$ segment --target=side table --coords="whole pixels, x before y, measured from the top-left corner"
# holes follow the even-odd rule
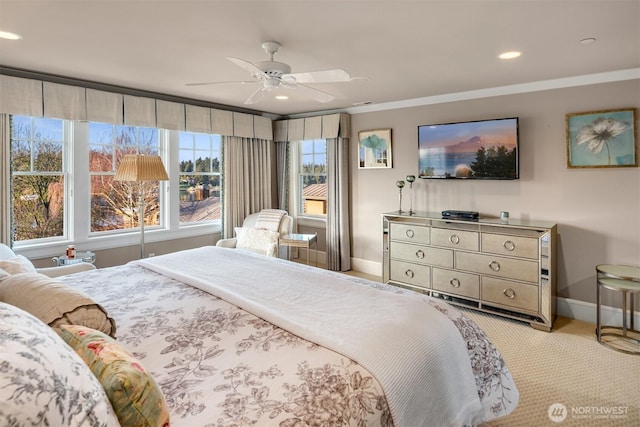
[[[598,342],[617,351],[629,354],[640,355],[640,332],[634,328],[634,319],[635,315],[634,304],[635,295],[640,293],[640,267],[609,264],[596,265],[597,279],[597,315],[596,334]],[[622,327],[602,325],[601,316],[601,288],[622,293]],[[629,309],[630,313],[629,326],[627,326],[627,299],[629,299]],[[604,341],[603,337],[608,337]]]
[[[93,264],[95,261],[95,253],[91,252],[77,252],[75,258],[70,258],[65,255],[51,258],[52,263],[56,266],[75,264],[84,262]]]
[[[314,248],[314,266],[318,267],[317,266],[317,233],[312,234],[289,234],[279,239],[279,245],[287,247],[307,248],[307,265],[309,265],[310,257],[310,251],[312,244]]]

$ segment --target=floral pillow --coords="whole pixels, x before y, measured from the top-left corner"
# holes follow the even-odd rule
[[[169,426],[169,413],[166,401],[160,389],[153,378],[145,369],[138,360],[114,340],[101,332],[80,325],[61,325],[60,330],[60,336],[78,353],[101,383],[113,407],[122,426],[151,427],[158,427]]]
[[[115,427],[120,425],[104,390],[99,382],[79,356],[48,326],[30,314],[12,305],[0,302],[0,425],[28,426],[32,425],[76,427]]]

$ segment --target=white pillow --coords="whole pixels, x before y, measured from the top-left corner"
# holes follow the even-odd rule
[[[0,260],[0,269],[4,270],[5,272],[10,274],[27,273],[35,273],[36,270],[33,264],[25,257],[21,255],[16,255],[16,256],[6,260]]]
[[[107,427],[121,426],[101,384],[81,358],[48,326],[30,314],[14,306],[0,302],[0,372],[0,420],[15,426],[40,425],[76,427],[88,427],[96,425]]]
[[[239,234],[236,246],[236,248],[249,250],[271,256],[277,256],[277,252],[279,233],[274,231],[252,228],[243,228],[242,232]]]

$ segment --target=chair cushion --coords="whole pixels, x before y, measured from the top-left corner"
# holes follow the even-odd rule
[[[275,231],[253,228],[242,228],[237,239],[237,243],[236,248],[241,249],[245,249],[271,256],[277,256],[277,252],[279,233]]]

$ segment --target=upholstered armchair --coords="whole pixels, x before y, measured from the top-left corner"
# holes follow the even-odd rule
[[[260,212],[251,214],[246,217],[243,222],[242,227],[236,227],[235,230],[236,237],[225,239],[220,239],[215,245],[219,247],[248,249],[248,250],[270,256],[286,258],[287,248],[280,248],[277,240],[281,237],[292,233],[293,227],[293,218],[285,211],[270,209],[265,209]],[[280,216],[279,220],[279,224],[273,221]]]
[[[0,269],[5,270],[12,270],[8,273],[13,274],[20,272],[35,272],[43,274],[49,277],[56,277],[69,274],[96,269],[96,267],[92,264],[83,262],[81,263],[66,265],[53,267],[35,268],[27,258],[15,254],[12,249],[5,245],[0,243]]]

